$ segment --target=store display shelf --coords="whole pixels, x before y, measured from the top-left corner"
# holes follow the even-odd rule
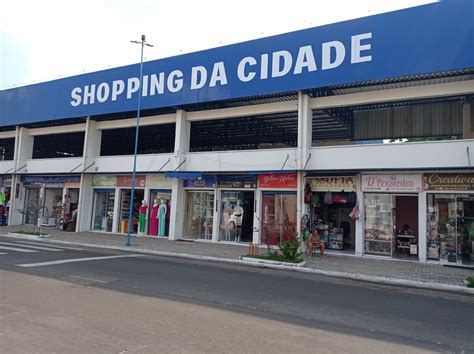
[[[390,256],[390,252],[386,252],[370,251],[369,251],[364,252],[368,254],[379,255],[383,255]]]
[[[375,242],[390,243],[393,241],[391,240],[385,240],[371,239],[367,239],[366,237],[365,241]]]
[[[417,237],[410,235],[397,235],[397,237],[404,238],[411,238],[413,239]]]

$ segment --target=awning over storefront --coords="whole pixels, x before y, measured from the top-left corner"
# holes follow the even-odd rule
[[[200,177],[202,177],[203,174],[200,172],[165,172],[165,177],[168,178],[187,179],[196,179]]]

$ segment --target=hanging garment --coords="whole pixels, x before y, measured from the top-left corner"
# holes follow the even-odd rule
[[[144,233],[145,229],[146,218],[146,214],[144,213],[140,213],[139,216],[139,231],[142,235]]]
[[[149,230],[149,234],[155,236],[158,234],[158,221],[157,217],[159,206],[158,204],[153,204],[152,209],[150,220]]]
[[[353,205],[357,202],[357,193],[355,192],[352,192],[348,193],[348,199],[347,203]]]
[[[311,200],[311,187],[309,183],[306,183],[304,191],[304,202],[305,204],[309,204]]]
[[[324,196],[324,204],[328,204],[329,205],[333,204],[333,196],[331,192],[326,192]]]
[[[169,200],[166,200],[165,202],[166,208],[165,221],[166,219],[165,226],[165,235],[168,236],[169,236],[169,232],[170,218],[170,204]]]
[[[161,204],[159,207],[158,214],[158,236],[165,236],[166,222],[166,218],[165,220],[166,214],[166,209],[167,209],[165,204]]]

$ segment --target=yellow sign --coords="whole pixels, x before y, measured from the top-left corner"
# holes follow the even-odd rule
[[[351,192],[356,191],[355,177],[351,176],[346,177],[316,177],[308,179],[311,186],[311,190],[314,191],[327,192],[325,191],[338,192]]]

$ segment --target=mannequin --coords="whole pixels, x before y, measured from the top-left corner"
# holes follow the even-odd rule
[[[170,202],[167,198],[165,202],[166,207],[166,211],[165,218],[166,222],[165,227],[165,236],[169,236],[169,232],[170,216]]]
[[[230,218],[232,211],[232,209],[229,203],[230,202],[226,202],[224,206],[222,217],[223,217],[221,225],[221,228],[224,232],[225,241],[230,241],[230,228],[231,230]]]
[[[158,232],[158,218],[157,218],[159,206],[158,201],[157,199],[154,199],[154,203],[153,203],[150,221],[149,230],[149,234],[155,236],[157,236]]]
[[[142,200],[142,203],[139,208],[139,227],[138,234],[139,236],[143,236],[145,231],[146,221],[146,215],[148,207],[145,200]]]
[[[165,204],[163,198],[160,202],[160,206],[159,207],[157,216],[158,222],[158,236],[165,236],[166,222],[166,218],[165,220],[167,209],[167,208]]]
[[[241,233],[242,229],[242,225],[244,210],[242,206],[241,207],[241,202],[242,201],[238,200],[237,205],[234,209],[234,215],[236,218],[236,229],[235,240],[236,242],[240,242]]]

